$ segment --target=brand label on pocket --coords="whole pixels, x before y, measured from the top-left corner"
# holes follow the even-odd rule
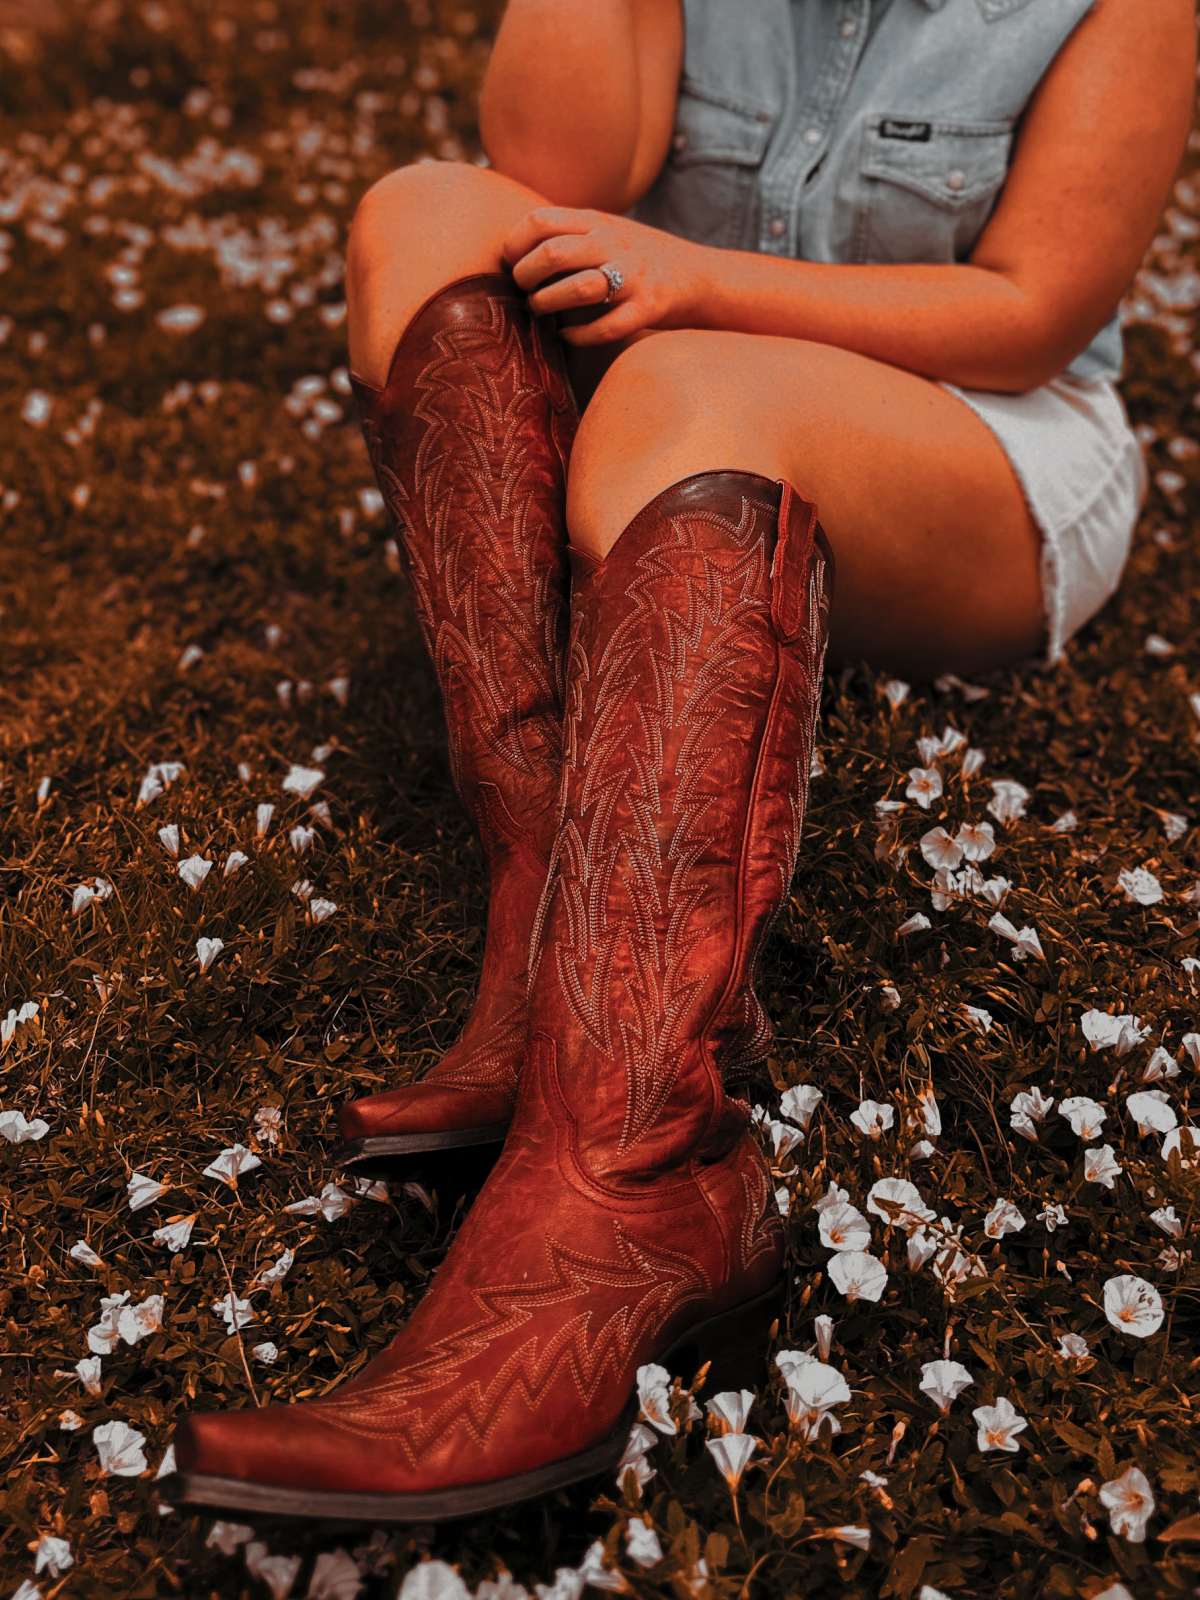
[[[883,120],[880,126],[880,137],[911,142],[930,142],[933,125],[927,122],[888,118]]]

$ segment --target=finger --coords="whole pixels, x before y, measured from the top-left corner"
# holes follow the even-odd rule
[[[608,294],[609,286],[606,277],[596,267],[590,267],[542,287],[530,295],[528,302],[531,311],[538,316],[582,306],[594,306],[604,301]]]
[[[608,240],[590,231],[586,234],[557,234],[543,241],[514,263],[511,270],[518,285],[530,293],[552,275],[598,267],[607,257]]]
[[[623,338],[648,326],[644,313],[634,302],[618,306],[611,311],[591,321],[560,328],[559,333],[563,341],[576,347],[587,347],[609,343]]]
[[[587,232],[597,219],[597,213],[564,207],[541,207],[530,211],[515,225],[501,247],[502,260],[506,263],[515,263],[537,246],[543,240],[556,234],[577,234]]]

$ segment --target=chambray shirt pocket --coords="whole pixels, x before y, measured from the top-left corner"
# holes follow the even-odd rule
[[[1014,124],[1004,121],[937,120],[905,115],[872,114],[863,119],[857,164],[850,175],[855,191],[851,259],[858,263],[951,262],[967,260],[990,215],[1008,172]]]
[[[741,247],[751,225],[750,210],[756,204],[758,176],[776,120],[766,105],[710,88],[685,75],[680,85],[673,134],[665,168],[660,177],[656,225],[709,246]]]

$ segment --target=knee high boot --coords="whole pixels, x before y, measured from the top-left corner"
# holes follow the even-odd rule
[[[487,933],[479,994],[458,1039],[439,1064],[418,1083],[353,1102],[341,1110],[342,1165],[361,1171],[415,1152],[502,1141],[513,1111],[526,1041],[526,990],[530,931],[547,871],[559,785],[568,580],[564,471],[578,420],[560,343],[549,319],[535,319],[510,276],[495,273],[458,280],[426,301],[401,337],[384,389],[354,381],[370,457],[395,528],[417,617],[441,688],[455,788],[481,839],[491,881]]]
[[[692,1372],[708,1358],[714,1390],[751,1383],[782,1300],[782,1227],[740,1083],[767,1051],[770,1034],[752,986],[759,949],[790,881],[807,788],[833,565],[813,507],[787,486],[747,473],[713,471],[668,488],[635,517],[603,562],[578,558],[573,595],[562,803],[530,1001],[530,1043],[516,1116],[502,1155],[407,1327],[359,1374],[322,1399],[294,1406],[185,1418],[175,1433],[180,1479],[164,1488],[172,1500],[236,1509],[398,1521],[450,1518],[510,1503],[615,1467],[636,1411],[636,1369],[655,1360]]]

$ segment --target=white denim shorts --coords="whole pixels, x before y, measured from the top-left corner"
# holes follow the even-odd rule
[[[1042,575],[1046,622],[1046,665],[1053,665],[1062,658],[1066,641],[1096,613],[1118,587],[1148,483],[1146,467],[1118,391],[1111,382],[1062,374],[1044,386],[1022,394],[1003,394],[941,385],[969,405],[992,431],[1009,458],[1042,536]]]

